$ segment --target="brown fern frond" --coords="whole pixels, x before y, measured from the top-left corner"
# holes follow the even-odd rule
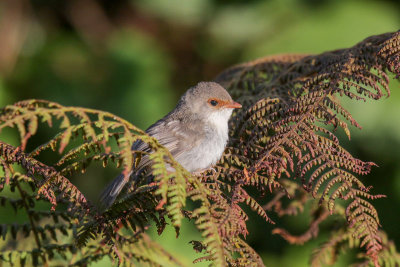
[[[16,148],[0,141],[0,156],[6,161],[10,163],[17,163],[26,170],[28,174],[34,181],[39,188],[38,193],[48,199],[51,204],[52,202],[52,209],[55,209],[56,203],[55,191],[54,186],[55,186],[64,193],[64,196],[68,196],[71,202],[88,209],[88,202],[84,196],[68,179],[61,175],[52,167],[46,165],[29,156],[18,148]],[[35,178],[39,175],[41,179]]]
[[[277,228],[273,229],[272,233],[281,235],[285,240],[292,244],[296,244],[301,245],[313,238],[317,237],[319,232],[319,224],[325,220],[328,216],[330,212],[325,209],[321,208],[322,209],[316,209],[313,213],[313,218],[308,229],[302,234],[296,236],[291,234],[286,230],[282,228]]]
[[[245,107],[235,114],[231,124],[233,128],[230,145],[235,147],[226,154],[221,164],[228,162],[233,165],[227,168],[235,175],[231,180],[237,180],[241,177],[249,177],[250,182],[261,174],[271,181],[275,181],[281,177],[299,176],[305,189],[315,197],[319,196],[321,204],[327,198],[328,209],[332,213],[337,199],[352,199],[347,214],[350,228],[357,229],[359,238],[363,240],[360,245],[365,246],[367,253],[375,263],[380,247],[381,240],[378,235],[379,220],[375,209],[359,199],[371,198],[365,185],[356,175],[364,175],[369,173],[373,163],[365,162],[355,158],[342,147],[334,132],[339,128],[343,129],[346,135],[350,138],[349,124],[361,128],[358,123],[340,102],[340,96],[356,100],[364,100],[368,98],[376,100],[390,95],[388,71],[399,77],[399,32],[370,37],[351,48],[338,50],[317,55],[299,56],[288,60],[279,58],[267,58],[240,65],[221,74],[215,79],[225,85]]]

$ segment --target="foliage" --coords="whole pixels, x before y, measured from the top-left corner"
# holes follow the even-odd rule
[[[312,266],[333,262],[343,247],[362,247],[359,265],[389,266],[399,264],[399,254],[380,228],[379,216],[371,201],[385,196],[375,194],[356,176],[367,175],[375,164],[355,158],[341,146],[336,131],[341,128],[350,139],[349,124],[360,128],[359,124],[340,103],[340,96],[356,100],[379,99],[389,94],[388,72],[400,78],[400,32],[370,37],[351,48],[338,50],[317,55],[284,55],[265,58],[233,67],[220,74],[216,80],[228,89],[235,100],[243,104],[243,108],[234,114],[230,124],[231,136],[227,149],[214,171],[208,171],[199,176],[193,176],[181,167],[155,139],[125,120],[107,112],[77,107],[66,107],[56,103],[42,100],[25,100],[3,108],[0,114],[0,128],[18,128],[21,144],[17,148],[0,140],[0,160],[4,173],[1,179],[1,190],[15,192],[12,196],[1,195],[1,206],[10,205],[18,212],[26,212],[28,220],[26,224],[3,224],[0,228],[4,241],[0,258],[5,261],[46,265],[58,261],[81,267],[109,255],[119,264],[129,266],[138,261],[159,267],[166,262],[179,266],[183,264],[147,237],[146,230],[154,224],[161,235],[169,219],[178,236],[182,220],[186,218],[193,220],[204,239],[192,241],[193,249],[204,254],[194,262],[209,260],[216,266],[264,266],[261,258],[246,242],[248,216],[246,206],[270,223],[275,224],[266,212],[275,212],[278,216],[293,215],[303,211],[306,203],[313,202],[311,227],[302,235],[296,237],[281,227],[273,231],[291,243],[301,244],[318,235],[318,225],[330,215],[338,216],[343,222],[332,234],[328,241],[317,248],[311,258]],[[130,150],[136,140],[146,142],[152,150],[154,181],[140,180],[130,186],[107,211],[99,210],[67,179],[75,173],[82,172],[94,161],[102,161],[104,168],[111,162],[121,169],[126,178],[145,152]],[[25,151],[30,138],[36,134],[41,122],[61,130],[55,137],[29,152]],[[57,151],[61,156],[55,163],[46,163],[39,160],[45,151]],[[27,237],[33,245],[18,249],[13,240]],[[175,168],[174,172],[167,172],[167,163]],[[187,205],[187,198],[194,202],[194,206]],[[43,210],[42,202],[51,204]],[[282,201],[290,198],[288,206]],[[268,195],[274,196],[266,203]]]

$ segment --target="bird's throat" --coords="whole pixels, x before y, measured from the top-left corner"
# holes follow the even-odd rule
[[[223,109],[218,111],[212,112],[208,118],[208,122],[220,132],[222,132],[228,134],[228,122],[233,110],[231,109]]]

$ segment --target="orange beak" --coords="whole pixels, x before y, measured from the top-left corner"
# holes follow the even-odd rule
[[[241,104],[234,101],[229,103],[228,103],[224,106],[227,108],[241,108],[242,106]]]

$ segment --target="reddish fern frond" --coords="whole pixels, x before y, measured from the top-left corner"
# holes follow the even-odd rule
[[[330,236],[329,240],[323,243],[316,248],[310,258],[310,266],[317,267],[328,265],[332,265],[335,263],[340,252],[356,248],[360,245],[360,241],[354,232],[354,228],[340,228],[338,229],[333,229]],[[375,260],[372,264],[379,266],[397,266],[400,262],[400,255],[397,251],[393,242],[389,240],[384,232],[378,230],[377,234],[381,240],[382,247],[377,254]],[[371,260],[367,255],[357,254],[357,259],[362,260],[351,265],[352,267],[362,267],[371,266]]]
[[[0,155],[7,163],[18,163],[26,170],[28,174],[35,182],[39,188],[38,193],[47,198],[52,205],[52,209],[55,209],[56,204],[55,187],[62,191],[64,195],[69,197],[70,201],[75,203],[76,205],[88,208],[88,204],[86,199],[82,193],[66,178],[59,174],[55,169],[44,164],[29,156],[18,148],[15,148],[7,144],[0,141]],[[41,179],[36,179],[37,175],[41,177]]]
[[[374,196],[364,191],[352,189],[344,198],[345,199],[350,198],[355,199],[346,207],[346,216],[349,223],[349,227],[354,229],[353,236],[361,241],[360,246],[366,248],[367,252],[366,254],[372,259],[375,265],[378,265],[378,256],[379,252],[382,248],[382,240],[379,234],[378,229],[380,225],[378,215],[376,209],[366,200],[360,197],[361,196],[370,199],[374,199],[383,197],[385,196],[379,195]]]
[[[341,146],[334,132],[338,128],[342,128],[350,139],[350,132],[348,123],[359,128],[361,127],[348,111],[344,108],[337,97],[346,97],[357,100],[364,100],[368,98],[376,100],[390,95],[389,86],[388,70],[399,76],[399,32],[385,34],[369,38],[351,48],[338,50],[317,55],[299,57],[292,61],[279,61],[279,58],[260,60],[240,65],[221,74],[216,80],[228,87],[243,104],[244,108],[235,115],[232,126],[237,126],[233,131],[232,146],[239,146],[239,150],[232,150],[223,161],[233,161],[242,172],[236,174],[235,179],[249,174],[253,179],[261,173],[269,179],[276,179],[284,175],[288,177],[293,176],[294,170],[301,177],[304,188],[315,197],[321,192],[320,202],[328,198],[328,209],[333,212],[336,199],[353,199],[350,207],[367,212],[357,218],[359,237],[366,239],[361,244],[374,261],[381,246],[379,237],[375,234],[378,230],[379,222],[375,209],[359,200],[369,196],[360,193],[365,191],[366,187],[355,175],[367,175],[374,164],[356,159]],[[269,75],[263,75],[263,68],[280,70]],[[357,227],[351,222],[348,227]],[[329,126],[334,126],[334,131],[330,130]],[[241,161],[244,155],[247,160]]]

